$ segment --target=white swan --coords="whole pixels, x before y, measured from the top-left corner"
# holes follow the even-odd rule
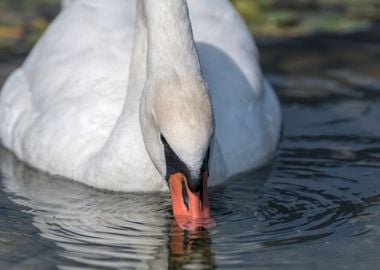
[[[0,132],[2,143],[21,160],[41,170],[76,180],[98,188],[122,191],[158,191],[171,189],[174,214],[195,217],[209,217],[206,192],[197,192],[208,183],[202,175],[208,163],[209,185],[219,184],[233,175],[263,165],[271,156],[279,138],[281,119],[278,101],[270,86],[263,77],[258,62],[258,54],[253,40],[242,20],[227,0],[143,0],[139,1],[129,0],[77,0],[67,4],[36,45],[22,66],[9,77],[2,89],[0,100]],[[186,182],[187,194],[182,195],[182,181]],[[209,145],[210,149],[209,163],[207,160]]]

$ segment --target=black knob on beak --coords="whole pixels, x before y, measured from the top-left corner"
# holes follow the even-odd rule
[[[200,191],[202,187],[203,181],[202,177],[198,177],[194,178],[191,177],[187,182],[188,186],[191,191],[191,192],[195,193]]]

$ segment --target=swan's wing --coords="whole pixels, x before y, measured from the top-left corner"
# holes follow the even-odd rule
[[[259,54],[255,43],[251,34],[244,21],[228,0],[210,0],[206,1],[198,0],[188,0],[195,40],[199,44],[207,44],[208,46],[217,48],[219,52],[227,55],[239,68],[249,84],[253,92],[258,96],[260,96],[262,89],[261,81],[262,75],[258,60]],[[214,65],[214,69],[223,69],[223,66]]]
[[[1,141],[3,145],[10,149],[12,149],[18,154],[22,152],[22,149],[20,141],[20,132],[14,132],[19,129],[20,126],[25,125],[24,121],[31,116],[27,113],[30,112],[31,104],[31,96],[29,86],[23,72],[23,68],[19,68],[10,75],[6,81],[2,89],[0,99],[0,129]]]
[[[62,11],[45,32],[25,61],[22,67],[10,77],[1,94],[2,106],[2,116],[8,123],[0,122],[1,137],[7,147],[16,153],[20,159],[50,172],[64,175],[73,168],[79,171],[73,164],[84,164],[90,155],[102,147],[119,115],[126,95],[130,53],[132,48],[135,10],[133,0],[113,0],[112,5],[107,1],[77,0],[71,7]],[[77,179],[76,175],[69,176]]]

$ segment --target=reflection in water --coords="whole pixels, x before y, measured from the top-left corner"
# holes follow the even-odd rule
[[[10,198],[18,204],[30,208],[33,215],[33,225],[39,229],[42,237],[53,241],[58,247],[57,251],[61,257],[68,259],[82,266],[86,265],[90,268],[94,266],[106,266],[114,268],[131,267],[148,267],[153,264],[165,267],[167,251],[161,248],[165,246],[168,223],[167,219],[169,199],[161,195],[122,194],[101,192],[71,181],[52,177],[32,170],[14,159],[12,155],[2,149],[1,156],[1,167],[4,184],[7,191],[15,195]]]
[[[117,269],[128,268],[143,268],[162,269],[167,268],[168,264],[179,265],[198,265],[209,266],[212,262],[211,242],[206,231],[191,234],[183,231],[174,222],[171,226],[170,207],[170,200],[166,194],[124,194],[99,191],[68,180],[55,178],[35,171],[20,163],[7,150],[1,149],[1,169],[4,185],[7,192],[11,193],[11,200],[19,205],[27,207],[33,216],[33,225],[41,231],[40,236],[55,243],[60,257],[67,259],[60,268],[69,269],[77,265],[83,268],[104,267]]]
[[[353,220],[365,217],[371,219],[374,213],[363,212],[370,205],[377,204],[380,195],[369,196],[365,190],[361,193],[354,178],[334,176],[333,169],[340,164],[332,164],[333,153],[327,148],[317,151],[325,153],[322,158],[318,153],[307,152],[304,148],[281,149],[277,169],[269,168],[239,176],[228,185],[213,191],[210,196],[213,213],[217,226],[209,231],[190,232],[182,230],[172,218],[170,210],[170,200],[168,194],[125,194],[99,191],[69,180],[61,179],[37,172],[20,163],[8,152],[2,148],[0,164],[5,189],[13,202],[27,208],[27,212],[32,215],[32,223],[40,232],[34,241],[43,242],[49,241],[54,243],[53,248],[56,258],[52,265],[56,264],[62,269],[73,269],[77,267],[84,269],[104,268],[121,269],[127,268],[172,269],[200,268],[209,269],[224,267],[239,268],[262,264],[274,252],[271,248],[285,247],[291,244],[297,247],[309,242],[325,243],[344,233],[355,237],[373,232],[376,228],[372,225],[363,227],[356,226],[357,222]],[[299,252],[307,253],[312,251],[295,249]],[[30,247],[24,247],[27,255]],[[272,172],[271,181],[266,181]],[[42,260],[36,263],[47,263]],[[292,263],[288,267],[297,266]]]
[[[197,267],[195,269],[211,269],[215,268],[215,260],[214,255],[211,249],[211,241],[210,236],[208,231],[204,229],[204,230],[199,232],[183,231],[178,225],[175,220],[173,221],[170,233],[169,250],[169,262],[170,268],[175,269],[183,269],[190,264]]]
[[[3,189],[0,193],[0,242],[0,269],[48,269],[57,267],[61,269],[128,269],[132,268],[155,269],[214,269],[371,269],[379,263],[380,221],[380,96],[378,59],[380,55],[380,48],[377,44],[362,43],[348,38],[312,37],[268,46],[262,48],[264,64],[282,100],[285,126],[283,139],[277,156],[270,167],[238,176],[226,186],[213,190],[209,197],[216,226],[208,231],[192,232],[182,231],[173,221],[170,209],[170,200],[168,194],[124,194],[98,191],[68,180],[52,177],[29,169],[4,150],[0,150],[0,165]]]

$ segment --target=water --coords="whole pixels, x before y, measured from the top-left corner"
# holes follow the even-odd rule
[[[261,170],[238,176],[226,186],[211,191],[210,200],[216,227],[207,231],[192,233],[181,230],[172,219],[168,194],[125,194],[99,191],[68,180],[56,178],[34,171],[16,160],[11,154],[4,150],[0,152],[1,185],[0,204],[0,269],[11,269],[195,269],[374,269],[379,262],[380,220],[380,88],[380,58],[379,33],[374,31],[361,36],[318,36],[261,44],[262,60],[265,71],[281,98],[284,118],[284,132],[282,141],[273,162]],[[0,79],[21,61],[22,57],[9,58],[0,54]]]

